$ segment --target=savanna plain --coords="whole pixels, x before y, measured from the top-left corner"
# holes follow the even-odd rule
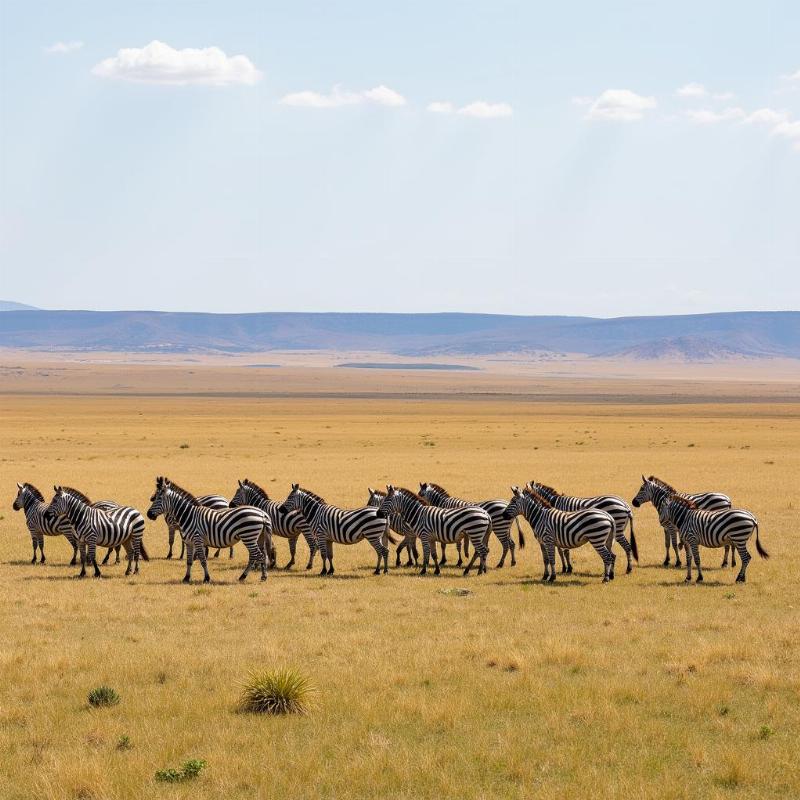
[[[215,377],[215,392],[145,391],[134,366],[125,369],[126,393],[94,392],[102,367],[55,392],[46,377],[0,392],[0,798],[129,798],[522,798],[541,797],[710,798],[800,797],[800,611],[798,551],[800,454],[800,395],[784,385],[728,386],[716,402],[714,385],[655,396],[634,382],[617,381],[612,391],[571,382],[568,397],[532,397],[511,391],[488,397],[469,393],[470,376],[447,376],[438,394],[402,390],[382,396],[379,378],[369,392],[349,396],[346,372],[302,373],[303,391],[291,396],[292,381],[279,370],[259,371],[260,393],[237,392],[234,378]],[[245,549],[209,562],[213,584],[182,585],[184,565],[168,560],[165,522],[148,522],[144,540],[152,559],[128,579],[122,565],[105,567],[103,579],[77,580],[66,540],[46,540],[47,563],[33,565],[23,515],[12,510],[16,481],[31,481],[51,497],[53,483],[76,486],[94,499],[111,498],[146,510],[158,474],[196,492],[230,495],[246,476],[280,499],[296,481],[343,506],[362,505],[369,487],[435,481],[468,498],[510,497],[509,486],[536,478],[574,494],[618,493],[630,501],[645,474],[653,473],[687,490],[720,489],[758,516],[768,561],[753,557],[744,586],[720,566],[722,551],[702,550],[706,583],[684,585],[684,570],[664,567],[663,535],[651,505],[634,511],[640,563],[603,586],[599,558],[587,546],[575,553],[576,573],[542,585],[542,557],[529,529],[516,566],[496,570],[500,545],[491,543],[488,575],[465,577],[452,565],[437,578],[403,566],[376,577],[369,544],[336,548],[336,575],[326,579],[304,569],[308,550],[300,539],[295,569],[238,583]],[[287,665],[300,669],[318,689],[306,716],[264,717],[238,712],[237,701],[248,672]],[[209,765],[194,781],[170,785],[154,781],[154,772],[196,757]],[[111,708],[90,709],[87,693],[103,683],[116,689],[122,701]],[[276,539],[281,566],[289,559],[286,540]]]

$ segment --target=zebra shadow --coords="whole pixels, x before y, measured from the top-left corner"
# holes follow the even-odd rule
[[[729,583],[718,580],[705,580],[702,582],[698,583],[693,579],[690,583],[683,580],[665,581],[660,581],[654,584],[649,584],[652,586],[672,588],[696,586],[701,587],[721,587],[734,585],[733,583]]]
[[[122,580],[138,582],[139,576],[128,576],[116,574],[104,574],[98,578],[88,575],[81,579],[76,572],[72,574],[50,575],[37,575],[23,576],[23,580],[28,581],[62,582],[81,581],[90,582],[99,580],[101,582]],[[145,583],[145,581],[140,582]]]
[[[574,577],[568,578],[559,578],[553,582],[544,581],[540,578],[526,578],[515,581],[494,582],[493,585],[508,586],[540,586],[544,588],[549,588],[572,587],[576,586],[583,587],[591,584],[592,580],[578,580]]]

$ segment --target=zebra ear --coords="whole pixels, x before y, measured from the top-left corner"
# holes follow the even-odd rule
[[[240,480],[238,480],[238,484],[240,488],[243,488],[243,482]]]
[[[299,484],[295,483],[292,484],[292,489],[293,491],[299,489]]]
[[[59,491],[59,487],[55,485],[54,484],[53,488],[56,493]]]
[[[22,490],[23,486],[18,481],[16,484],[19,490]]]
[[[420,490],[424,490],[426,486],[426,483],[420,482],[419,487],[420,485]]]
[[[641,475],[643,483],[646,483],[647,481],[647,480],[643,474]]]
[[[370,495],[374,495],[375,493],[375,491],[370,487],[368,487],[368,492]]]

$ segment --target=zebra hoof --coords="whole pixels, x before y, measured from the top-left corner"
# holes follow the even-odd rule
[[[548,579],[547,579],[549,583],[553,583],[556,581],[556,577],[555,573],[554,573],[550,575]]]
[[[737,576],[736,581],[738,583],[742,583],[746,582],[746,580],[745,576]]]
[[[667,567],[671,565],[671,562],[669,558],[667,558],[662,562],[662,566],[663,566]]]
[[[675,568],[680,568],[682,567],[682,563],[680,560],[676,560],[675,564],[674,565]]]
[[[74,559],[69,562],[69,566],[74,566],[77,564],[77,560],[75,559]]]
[[[691,581],[691,577],[689,576],[687,576],[684,580],[685,583],[690,583]]]
[[[630,574],[633,570],[633,569],[632,565],[628,564],[626,570],[626,574]]]
[[[182,580],[182,583],[187,584],[191,583],[190,582],[190,578],[187,574]]]
[[[173,558],[173,554],[172,553],[168,553],[166,557],[166,560],[170,560]]]
[[[380,575],[381,573],[381,572],[380,568],[376,568],[373,573],[375,575]]]
[[[34,556],[30,563],[32,564],[36,564],[37,562],[37,558],[38,557]]]
[[[696,583],[700,583],[703,582],[704,579],[701,573],[696,579]]]
[[[608,583],[610,579],[609,580],[608,576],[604,576],[602,583]]]
[[[502,560],[496,565],[496,569],[501,569],[504,567],[504,563]]]
[[[573,569],[572,565],[570,565],[567,570],[567,574],[573,574]]]

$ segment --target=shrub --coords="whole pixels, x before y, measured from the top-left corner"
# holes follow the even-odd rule
[[[90,706],[98,708],[101,707],[107,707],[116,705],[120,702],[120,698],[117,692],[111,687],[103,685],[95,688],[91,690],[88,696],[88,702]]]
[[[244,684],[239,706],[242,711],[252,713],[260,713],[276,715],[289,714],[305,714],[309,709],[311,696],[316,690],[300,672],[290,667],[260,672],[252,672]]]
[[[119,750],[124,751],[132,749],[133,746],[129,735],[124,734],[119,737],[116,747]]]
[[[159,782],[175,783],[195,779],[199,775],[201,771],[207,767],[207,762],[202,759],[192,759],[184,762],[181,769],[169,768],[156,771],[155,776],[155,780]]]

